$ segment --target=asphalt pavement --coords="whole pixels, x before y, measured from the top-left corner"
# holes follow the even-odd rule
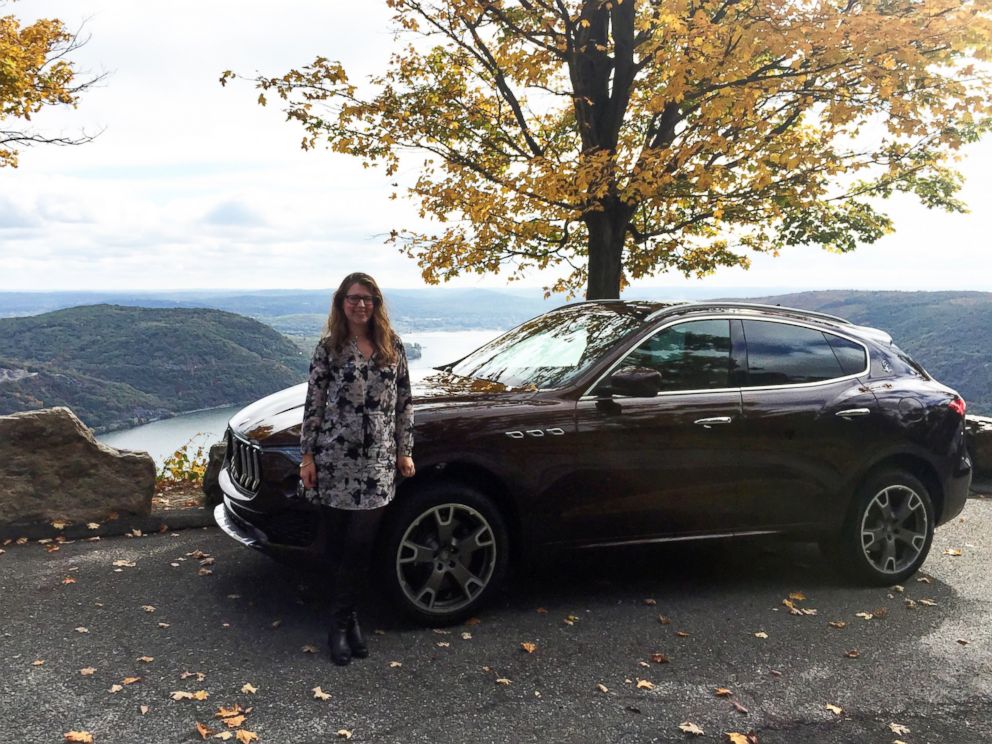
[[[760,744],[805,742],[972,743],[992,741],[992,592],[988,576],[992,543],[992,500],[972,499],[959,519],[939,529],[924,571],[898,588],[855,588],[837,577],[812,546],[768,541],[721,542],[550,556],[520,568],[504,592],[469,625],[435,629],[410,626],[373,595],[365,612],[372,656],[340,669],[327,656],[323,617],[326,606],[320,577],[280,566],[209,527],[53,543],[6,543],[0,556],[0,744],[62,742],[68,732],[88,732],[95,742],[195,742],[216,734],[232,733],[231,741],[308,744],[346,740],[372,742],[727,742],[727,733],[752,734]]]

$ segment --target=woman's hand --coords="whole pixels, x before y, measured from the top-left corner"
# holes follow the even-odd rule
[[[317,474],[315,462],[312,460],[305,460],[300,467],[300,477],[306,489],[312,489],[316,487],[317,481]]]
[[[415,476],[415,468],[413,458],[409,456],[401,456],[403,455],[397,457],[397,468],[402,476],[409,478]]]

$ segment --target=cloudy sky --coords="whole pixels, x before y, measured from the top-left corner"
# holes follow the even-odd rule
[[[82,26],[91,41],[74,56],[81,70],[108,75],[100,87],[87,93],[76,111],[38,116],[35,124],[51,133],[102,132],[94,143],[76,148],[35,148],[23,151],[19,169],[0,168],[0,290],[244,288],[314,288],[335,286],[343,274],[357,269],[371,272],[386,287],[423,287],[416,265],[382,242],[388,229],[412,223],[412,205],[389,201],[386,177],[341,155],[300,151],[301,130],[285,121],[277,107],[259,108],[250,84],[218,85],[222,70],[276,74],[304,64],[318,54],[343,61],[355,80],[382,68],[393,42],[382,0],[265,0],[174,0],[168,4],[120,0],[22,0],[1,10],[23,18],[58,17],[74,28]],[[964,216],[930,212],[908,200],[891,204],[898,232],[851,255],[836,256],[814,249],[794,249],[778,258],[756,257],[751,271],[724,270],[700,282],[662,274],[642,283],[648,286],[992,290],[992,258],[988,247],[992,228],[992,141],[971,149],[961,167],[969,179],[963,195],[974,211]],[[457,286],[504,287],[502,277],[458,279]],[[553,277],[533,274],[522,284],[540,286]]]

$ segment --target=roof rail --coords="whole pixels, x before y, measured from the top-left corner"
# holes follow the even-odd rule
[[[808,318],[818,318],[845,325],[853,325],[849,320],[835,315],[814,311],[778,305],[730,301],[726,302],[718,301],[706,301],[704,302],[692,302],[676,308],[669,307],[660,309],[650,316],[649,320],[661,314],[674,314],[708,308],[749,309],[770,310],[785,315],[793,315]]]

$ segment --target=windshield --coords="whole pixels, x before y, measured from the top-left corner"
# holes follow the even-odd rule
[[[479,349],[452,366],[449,371],[457,375],[494,381],[512,387],[554,388],[569,384],[600,358],[606,350],[642,323],[641,313],[627,311],[622,307],[591,307],[586,305],[549,313],[532,319]]]

